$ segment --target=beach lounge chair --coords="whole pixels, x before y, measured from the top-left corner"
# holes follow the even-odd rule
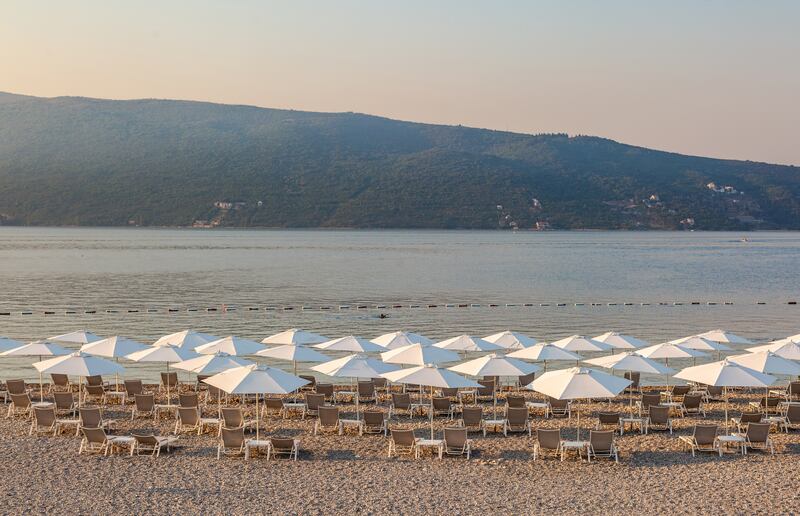
[[[245,419],[243,409],[240,407],[223,407],[221,410],[222,419],[220,423],[221,427],[234,428],[242,427],[246,430],[255,427],[256,421],[254,420]]]
[[[628,386],[625,390],[629,392],[640,392],[640,372],[624,372],[624,378],[631,381],[631,385]]]
[[[243,455],[245,451],[244,427],[232,428],[223,427],[220,431],[220,438],[218,443],[217,458],[218,460],[223,454],[228,456],[237,455]]]
[[[107,455],[112,445],[113,437],[108,436],[103,428],[98,427],[94,428],[86,427],[82,427],[81,431],[83,434],[79,449],[79,455],[84,452],[95,453],[103,453],[103,455]]]
[[[717,401],[722,401],[724,396],[724,388],[719,386],[706,386],[705,400],[706,402]]]
[[[599,412],[598,415],[598,422],[596,428],[598,430],[602,430],[608,427],[611,427],[613,431],[620,431],[620,414],[617,412]]]
[[[317,383],[315,389],[317,394],[323,394],[325,401],[333,401],[334,393],[334,388],[333,384],[325,383]]]
[[[732,417],[731,420],[740,432],[744,432],[748,424],[753,423],[760,423],[763,417],[761,412],[744,412],[738,417]]]
[[[458,401],[458,388],[440,388],[440,396],[448,398],[454,403]]]
[[[787,397],[789,401],[796,400],[800,399],[800,381],[793,381],[788,384],[787,390]]]
[[[199,408],[199,398],[197,392],[193,393],[179,394],[179,406],[186,408]]]
[[[30,417],[32,412],[32,403],[29,394],[27,393],[22,394],[10,393],[9,396],[11,400],[8,409],[6,417],[10,418],[14,416],[21,415],[26,417]]]
[[[3,402],[6,403],[8,402],[8,393],[7,388],[4,384],[0,382],[0,397],[4,398],[3,399]]]
[[[138,416],[155,417],[156,408],[155,403],[155,398],[153,394],[136,394],[134,397],[135,402],[133,408],[132,407],[131,420]]]
[[[780,412],[779,405],[782,400],[778,397],[772,396],[767,397],[761,397],[757,405],[756,406],[755,402],[751,403],[751,407],[756,408],[756,407],[766,415],[772,414],[776,414]]]
[[[28,394],[32,391],[26,385],[24,380],[20,379],[10,379],[6,381],[6,390],[9,395],[16,394]]]
[[[536,430],[536,441],[534,444],[533,454],[534,462],[543,452],[550,452],[558,456],[562,455],[560,429],[540,429],[542,428]]]
[[[301,391],[309,391],[314,392],[316,385],[316,377],[312,375],[299,375],[300,378],[305,380],[309,382],[309,383],[305,385],[300,388]]]
[[[516,385],[518,389],[522,389],[534,381],[535,377],[535,372],[529,374],[518,377]]]
[[[77,413],[77,409],[75,403],[73,392],[54,392],[54,402],[56,413],[65,412],[70,414],[74,417]]]
[[[461,456],[466,455],[466,459],[470,459],[471,453],[471,441],[467,436],[467,429],[462,427],[446,427],[444,430],[444,452],[448,455],[454,455]]]
[[[108,387],[111,383],[104,381],[101,375],[95,375],[91,376],[86,376],[86,386],[103,387]]]
[[[385,378],[378,377],[380,378],[374,378],[371,380],[375,388],[376,393],[380,394],[381,393],[386,393],[388,389],[388,380]]]
[[[670,406],[650,405],[648,419],[648,430],[652,429],[655,427],[664,427],[665,430],[669,430],[671,435],[673,432],[672,421],[670,417]]]
[[[392,399],[389,410],[389,418],[398,413],[404,411],[409,415],[409,419],[413,417],[412,407],[410,395],[407,393],[392,393]]]
[[[334,431],[340,434],[342,433],[342,427],[339,416],[339,408],[334,406],[322,406],[318,408],[318,417],[315,423],[313,432],[315,436],[320,431]]]
[[[375,384],[371,381],[359,381],[357,386],[357,390],[359,398],[359,403],[373,402],[377,401],[376,400]]]
[[[663,391],[661,394],[666,396],[670,401],[678,402],[682,400],[684,396],[690,392],[692,386],[686,385],[673,385],[669,391]]]
[[[484,379],[477,382],[482,386],[477,388],[476,395],[476,401],[494,401],[496,386],[494,380],[488,379]]]
[[[555,417],[558,416],[562,417],[566,416],[571,418],[571,402],[568,400],[559,400],[548,396],[547,401],[548,406],[547,409],[548,413]]]
[[[202,418],[198,407],[179,407],[177,410],[178,416],[173,434],[177,435],[185,431],[197,432],[197,435],[201,435],[203,431],[212,428],[217,428],[220,422],[218,418]]]
[[[751,449],[756,449],[770,452],[770,454],[774,455],[774,447],[769,435],[771,423],[748,423],[746,430],[743,434],[737,434],[745,438],[745,447]]]
[[[307,393],[305,396],[305,407],[303,413],[303,417],[305,420],[306,415],[314,416],[318,416],[320,408],[326,406],[325,398],[325,394],[321,393]],[[285,409],[284,414],[285,416]]]
[[[69,379],[69,376],[64,374],[51,374],[51,383],[48,389],[48,393],[63,391],[72,391],[72,385]]]
[[[276,397],[265,397],[263,406],[262,411],[262,416],[267,417],[267,418],[271,415],[277,415],[278,417],[285,418],[287,414],[286,413],[283,399]]]
[[[388,457],[404,455],[409,455],[415,458],[417,450],[416,445],[418,438],[415,437],[412,429],[402,429],[394,428],[390,430],[391,432],[391,439],[389,442]]]
[[[800,427],[800,405],[793,404],[788,406],[788,408],[784,416],[784,420],[781,424],[785,432],[788,433],[791,428],[796,428]]]
[[[157,457],[160,456],[161,449],[164,448],[169,452],[172,446],[180,439],[176,436],[159,436],[151,434],[139,434],[133,433],[131,434],[135,441],[131,449],[131,455],[135,454],[139,455],[143,452],[148,452],[153,456]]]
[[[363,411],[363,423],[360,429],[360,433],[375,434],[383,433],[385,437],[387,434],[387,427],[384,413],[378,410]]]
[[[174,393],[178,385],[178,379],[177,372],[161,372],[160,374],[161,382],[159,386],[159,392],[166,392],[168,385],[170,391]]]
[[[504,436],[509,432],[527,432],[530,437],[532,433],[532,430],[529,418],[529,413],[527,407],[508,407],[506,411],[506,416],[504,430]]]
[[[526,408],[525,397],[521,395],[508,395],[506,398],[506,403],[508,408]]]
[[[618,464],[618,452],[614,440],[614,430],[590,430],[589,437],[589,444],[587,452],[587,459],[590,463],[592,458],[604,457],[613,458]]]
[[[131,399],[135,399],[136,395],[144,394],[144,389],[142,381],[138,379],[133,380],[124,380],[123,384],[126,394],[127,398]]]
[[[110,430],[116,428],[116,420],[107,420],[103,418],[100,408],[96,407],[81,407],[79,410],[79,417],[80,421],[79,428],[101,428]],[[77,431],[75,435],[79,435]]]
[[[219,403],[223,402],[227,403],[228,399],[228,394],[220,389],[210,384],[206,384],[207,388],[205,402],[208,403]]]
[[[267,453],[267,460],[274,456],[275,458],[279,455],[286,455],[292,460],[297,461],[299,453],[300,440],[289,437],[270,437],[270,446]]]
[[[474,431],[483,432],[485,437],[485,431],[483,416],[483,408],[479,406],[466,406],[462,408],[460,423],[467,431],[473,430]]]
[[[683,398],[680,408],[681,412],[684,417],[691,414],[698,416],[702,414],[706,418],[706,413],[703,404],[703,394],[686,394]]]
[[[203,381],[208,378],[214,375],[207,375],[199,374],[196,376],[195,387],[195,391],[199,392],[207,389],[208,384]]]
[[[57,418],[55,407],[33,407],[33,420],[29,431],[29,435],[38,434],[42,432],[47,433],[51,433],[55,435],[59,434],[62,428],[72,425],[76,425],[79,421],[75,420],[69,420]]]
[[[679,436],[679,440],[686,444],[694,457],[696,451],[708,451],[721,453],[717,439],[718,425],[714,424],[695,424],[691,436]]]
[[[87,400],[91,399],[97,401],[101,404],[105,404],[106,402],[105,387],[102,385],[88,385],[88,384],[84,386],[85,398],[83,398]]]
[[[639,401],[637,401],[637,405],[639,413],[639,418],[649,414],[650,407],[655,405],[659,405],[661,401],[661,395],[658,393],[644,393]]]
[[[453,419],[453,405],[449,397],[432,397],[433,417],[444,415],[449,419]]]

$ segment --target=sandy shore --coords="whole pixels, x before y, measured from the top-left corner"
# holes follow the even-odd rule
[[[604,459],[590,464],[572,457],[564,462],[551,458],[532,461],[533,439],[526,435],[472,434],[474,454],[472,460],[450,457],[440,461],[427,455],[419,460],[386,458],[388,439],[381,436],[334,435],[312,436],[313,419],[268,420],[264,435],[293,435],[302,440],[300,461],[230,458],[216,459],[216,436],[181,435],[179,448],[157,459],[149,457],[78,455],[79,439],[73,435],[28,437],[29,423],[22,418],[0,420],[0,493],[3,513],[35,512],[88,513],[128,512],[141,513],[268,513],[311,514],[334,513],[383,514],[452,513],[456,514],[529,513],[653,514],[669,512],[710,514],[795,513],[800,511],[800,493],[794,484],[800,473],[800,432],[771,434],[777,448],[774,456],[755,451],[747,456],[700,453],[696,458],[682,448],[677,435],[688,435],[695,418],[676,418],[674,436],[661,430],[647,435],[629,434],[616,438],[622,456],[619,465]],[[106,408],[105,417],[118,420],[117,434],[127,434],[133,429],[150,429],[166,435],[173,429],[174,419],[130,421],[130,408],[117,405]],[[563,427],[563,436],[574,436],[574,420],[534,418],[534,427]],[[608,405],[583,403],[581,424],[585,429],[595,424],[594,413]],[[732,398],[732,412],[738,413],[753,396],[739,394]],[[711,403],[707,419],[722,422],[723,403]],[[419,436],[427,435],[427,419],[418,416],[412,420]],[[619,401],[616,408],[627,410],[626,400]],[[205,407],[205,415],[213,415],[215,407]],[[353,411],[353,405],[342,405],[344,411]],[[442,429],[444,420],[437,420],[436,429]],[[399,422],[406,425],[409,419],[402,415]]]

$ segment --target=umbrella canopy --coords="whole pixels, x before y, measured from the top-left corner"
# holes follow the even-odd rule
[[[398,332],[387,333],[375,338],[370,341],[387,349],[395,349],[414,344],[421,344],[424,346],[429,346],[433,344],[433,341],[421,335],[409,332],[397,331]]]
[[[264,349],[255,354],[258,356],[265,357],[281,360],[297,362],[323,362],[331,359],[328,356],[301,345],[284,345],[280,346]]]
[[[676,378],[712,386],[733,387],[768,387],[777,379],[770,375],[762,373],[727,359],[720,361],[685,368],[673,376]]]
[[[196,352],[202,354],[214,354],[218,352],[223,352],[234,356],[253,355],[266,349],[264,345],[254,341],[233,336],[228,336],[202,345],[195,348]]]
[[[374,352],[381,352],[387,350],[384,347],[373,343],[363,338],[352,336],[346,336],[315,345],[314,347],[319,349],[335,351],[345,351],[357,353]]]
[[[585,363],[602,367],[608,369],[653,374],[673,374],[673,370],[649,358],[644,357],[632,352],[625,352],[616,354],[600,357],[584,361]]]
[[[41,357],[46,356],[53,356],[68,355],[72,353],[71,351],[57,344],[43,340],[39,340],[2,352],[0,356],[37,356]]]
[[[428,364],[436,364],[448,362],[452,362],[460,360],[460,356],[455,352],[432,346],[428,346],[421,344],[413,344],[381,353],[381,359],[386,363],[421,366]]]
[[[488,355],[453,366],[448,368],[449,370],[466,375],[477,376],[515,376],[517,377],[531,374],[541,369],[537,366],[518,359],[493,353]]]
[[[187,329],[179,332],[163,336],[156,341],[153,345],[156,346],[169,345],[183,348],[194,349],[199,346],[220,339],[216,336]]]
[[[385,363],[377,359],[371,358],[361,354],[354,354],[345,357],[329,361],[310,368],[315,371],[333,377],[356,378],[377,378],[382,376],[383,374],[398,370],[398,366]]]
[[[800,375],[800,364],[794,361],[782,357],[770,351],[766,350],[752,353],[733,356],[729,357],[730,361],[762,373],[775,375],[775,374],[796,376]]]
[[[151,362],[172,363],[181,362],[199,356],[196,352],[184,347],[180,347],[169,345],[160,345],[158,346],[150,346],[145,349],[130,354],[125,357],[128,359],[137,362]]]
[[[772,342],[768,344],[749,348],[746,349],[751,352],[770,351],[783,358],[794,360],[800,360],[800,345],[787,338]]]
[[[65,343],[86,344],[98,341],[103,338],[86,330],[79,330],[51,337],[46,340],[57,342]]]
[[[536,345],[509,353],[507,357],[536,361],[563,360],[573,360],[577,361],[583,359],[580,355],[546,343],[538,343]]]
[[[0,353],[16,348],[20,347],[24,344],[22,342],[6,337],[0,336]]]
[[[607,351],[613,349],[611,345],[580,335],[572,335],[572,336],[549,343],[554,346],[568,351],[579,352],[586,352]]]
[[[707,354],[699,351],[684,347],[680,345],[671,343],[661,343],[641,349],[635,351],[635,353],[641,356],[654,359],[685,358],[694,358],[707,356]]]
[[[502,332],[496,333],[483,338],[486,341],[497,345],[507,349],[523,349],[535,345],[538,341],[521,333],[510,331],[504,331]]]
[[[180,362],[176,363],[173,367],[198,374],[215,374],[235,368],[251,365],[254,363],[245,359],[233,356],[223,352],[219,352],[214,354],[203,355]]]
[[[488,342],[482,339],[468,335],[460,335],[434,344],[435,347],[454,351],[475,352],[502,350],[502,346]]]
[[[559,400],[569,400],[587,398],[611,398],[616,396],[632,383],[628,380],[621,378],[593,369],[581,367],[575,367],[567,369],[552,371],[543,374],[531,383],[530,388],[538,392]]]
[[[294,345],[301,346],[317,344],[325,342],[329,340],[329,338],[315,333],[295,328],[292,328],[270,336],[260,341],[265,344],[280,345]]]
[[[78,351],[65,356],[61,356],[34,363],[33,365],[40,373],[57,374],[62,374],[85,377],[99,375],[116,374],[124,372],[124,368],[118,364],[99,357],[94,356]]]
[[[698,334],[697,336],[716,342],[720,343],[739,344],[743,345],[754,344],[749,340],[740,336],[721,329],[715,329],[717,330],[712,330]]]
[[[610,346],[615,349],[636,349],[649,346],[649,343],[631,336],[625,335],[615,332],[609,332],[596,336],[591,340],[602,342]]]
[[[87,344],[85,344],[81,347],[80,351],[88,354],[108,358],[115,358],[124,357],[128,355],[148,348],[148,346],[133,340],[118,336],[114,336]]]
[[[677,344],[684,348],[692,349],[702,351],[730,351],[731,348],[722,343],[699,336],[692,336],[670,341],[671,344]]]

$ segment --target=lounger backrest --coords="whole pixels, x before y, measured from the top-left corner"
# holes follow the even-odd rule
[[[31,406],[31,401],[29,395],[26,393],[22,394],[8,394],[11,398],[12,402],[16,408],[21,409],[27,408]]]
[[[339,407],[332,407],[322,406],[318,408],[319,412],[319,417],[320,423],[324,426],[333,426],[338,425],[339,419]]]
[[[510,408],[516,408],[525,407],[525,400],[524,396],[513,395],[509,395],[506,399],[507,405]]]
[[[707,445],[711,445],[714,443],[718,429],[718,425],[706,424],[699,424],[694,426],[693,435],[698,445],[702,446]]]
[[[90,395],[95,396],[99,396],[104,394],[105,390],[103,386],[104,385],[86,385],[85,388],[86,392]]]
[[[313,388],[316,384],[316,380],[315,376],[309,375],[299,375],[300,378],[305,380],[309,382],[310,383],[304,386],[304,387],[308,387]]]
[[[449,448],[462,448],[466,445],[467,437],[467,428],[451,427],[444,428],[444,436],[445,446]]]
[[[384,422],[384,416],[383,412],[379,411],[366,411],[363,413],[364,417],[364,421],[367,426],[381,426]]]
[[[443,397],[453,398],[457,396],[458,394],[458,388],[442,388],[441,391]]]
[[[483,378],[478,382],[484,382],[484,381],[488,382],[492,382],[495,386],[499,385],[500,377],[498,376],[483,376]]]
[[[181,423],[185,425],[198,425],[200,417],[197,407],[179,407],[178,412]]]
[[[559,429],[537,429],[536,433],[538,442],[540,447],[546,449],[554,450],[559,448],[561,440]]]
[[[55,373],[50,375],[53,383],[53,385],[61,387],[67,387],[69,384],[69,379],[68,375]]]
[[[800,381],[791,381],[788,387],[788,392],[790,396],[800,395]]]
[[[143,384],[141,380],[135,379],[137,380],[124,380],[124,387],[128,396],[134,396],[138,394],[142,394],[144,390],[143,388]]]
[[[169,385],[171,387],[177,386],[178,382],[177,372],[160,372],[161,379],[161,383],[165,386]]]
[[[74,405],[74,398],[72,392],[57,392],[53,394],[56,408],[60,410],[71,409]]]
[[[598,415],[598,419],[601,424],[611,424],[615,425],[619,424],[620,417],[619,413],[613,412],[600,412]]]
[[[103,384],[103,380],[101,375],[95,375],[93,376],[87,376],[86,378],[86,382],[88,386],[102,386]]]
[[[373,384],[376,389],[382,389],[386,387],[388,382],[386,378],[382,378],[378,377],[380,378],[373,378],[372,381]]]
[[[525,425],[528,419],[528,409],[525,407],[508,407],[506,416],[508,421],[509,425],[514,426],[520,426]]]
[[[746,434],[747,439],[751,442],[763,443],[767,442],[769,434],[771,423],[748,423],[747,427]]]
[[[474,426],[480,424],[481,420],[483,416],[483,411],[482,407],[463,407],[462,412],[462,419],[465,426]]]
[[[762,398],[761,403],[762,406],[764,406],[772,408],[777,407],[781,400],[781,398],[776,397],[772,396],[774,397],[770,397]]]
[[[696,409],[700,407],[702,400],[702,394],[688,394],[684,396],[683,402],[683,406],[687,409]]]
[[[661,398],[660,394],[656,393],[656,394],[642,394],[641,405],[644,410],[648,410],[652,405],[656,405],[660,404]]]
[[[96,443],[101,444],[105,443],[107,437],[105,432],[103,428],[97,427],[88,427],[84,426],[81,430],[88,443]]]
[[[264,401],[265,407],[269,409],[283,409],[283,398],[267,397]]]
[[[406,446],[410,446],[414,444],[415,440],[413,430],[409,429],[392,429],[391,433],[393,441],[396,445]]]
[[[37,425],[40,426],[49,427],[53,425],[56,419],[56,415],[54,407],[34,407],[34,415]]]
[[[707,391],[709,395],[714,396],[720,396],[724,393],[724,388],[720,386],[707,386]]]
[[[656,424],[666,424],[669,420],[669,413],[670,407],[665,406],[651,405],[649,411],[650,418],[650,422]]]
[[[548,399],[548,403],[552,408],[559,409],[566,409],[568,405],[569,401],[570,400],[561,400],[550,397]]]
[[[276,450],[280,452],[288,452],[292,450],[294,446],[294,439],[290,437],[271,437],[270,440],[272,447]]]
[[[305,398],[307,407],[310,410],[316,410],[321,407],[325,405],[325,395],[321,393],[314,394],[306,394]]]
[[[639,387],[640,377],[640,373],[638,372],[625,372],[624,374],[624,378],[630,380],[632,383],[631,387],[635,389]]]
[[[189,393],[185,394],[179,394],[179,404],[181,407],[185,407],[189,408],[194,407],[198,407],[198,397],[197,393]]]
[[[592,449],[596,452],[607,452],[611,450],[614,432],[613,430],[602,431],[598,430],[590,430],[590,434],[589,438]]]
[[[230,428],[235,428],[243,425],[244,421],[242,408],[237,407],[226,407],[221,409],[222,416],[223,418],[224,426]]]
[[[675,396],[683,396],[689,393],[691,389],[691,387],[687,385],[674,385],[672,389],[672,395]]]
[[[375,386],[372,381],[359,381],[357,389],[358,389],[358,395],[361,397],[373,397],[375,393]]]
[[[25,381],[20,379],[10,379],[6,381],[6,388],[9,394],[26,394]]]
[[[221,437],[224,448],[241,448],[245,440],[243,427],[231,428],[223,427],[221,430]]]
[[[410,395],[406,393],[392,393],[392,402],[393,406],[397,409],[407,409],[411,407],[411,402]]]
[[[535,373],[531,373],[526,375],[520,376],[519,375],[518,380],[520,387],[525,387],[534,381],[535,377]]]
[[[145,435],[141,434],[131,433],[132,437],[136,440],[138,444],[148,447],[156,446],[158,443],[158,439],[154,435],[150,434]]]
[[[79,412],[80,416],[81,426],[89,428],[97,428],[102,426],[102,415],[99,408],[93,407],[86,408],[82,407]]]
[[[136,394],[134,398],[137,411],[148,412],[154,410],[155,404],[154,394]]]
[[[740,421],[742,424],[747,423],[759,423],[762,418],[762,414],[759,412],[753,412],[749,413],[741,413]]]
[[[333,396],[334,391],[334,387],[332,384],[322,383],[317,383],[315,389],[317,394],[322,394],[327,397]]]
[[[451,402],[450,398],[446,397],[434,397],[432,400],[434,410],[449,410],[451,406]]]
[[[794,405],[789,405],[787,410],[786,415],[787,420],[791,423],[800,423],[800,405]]]
[[[478,394],[482,396],[492,396],[495,391],[495,385],[494,381],[490,380],[486,380],[478,380],[478,383],[482,386],[477,389]]]

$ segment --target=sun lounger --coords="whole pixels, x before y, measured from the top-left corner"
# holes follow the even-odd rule
[[[357,386],[357,390],[359,398],[360,403],[372,402],[376,402],[375,384],[371,381],[359,381]]]
[[[706,386],[705,402],[718,401],[722,401],[724,393],[724,388],[717,386]]]
[[[702,415],[706,418],[706,413],[703,404],[703,394],[686,394],[683,398],[682,404],[680,407],[681,412],[684,417],[688,415]]]
[[[525,404],[525,397],[521,395],[513,395],[509,394],[506,398],[506,404],[508,408],[527,408]]]
[[[102,385],[90,385],[88,384],[84,386],[84,399],[88,401],[90,399],[97,401],[101,404],[105,404],[107,400],[106,401],[105,387]]]
[[[155,417],[156,407],[155,402],[155,398],[153,394],[136,394],[134,397],[135,402],[132,409],[131,420],[132,420],[137,416]]]
[[[599,412],[598,415],[598,422],[596,428],[598,430],[602,430],[610,426],[614,431],[620,431],[620,414],[616,412]]]
[[[261,415],[268,418],[271,415],[277,415],[278,417],[285,418],[287,415],[285,408],[284,402],[282,398],[274,397],[265,397]]]
[[[761,412],[744,412],[738,417],[732,417],[731,419],[732,423],[736,426],[739,432],[744,432],[746,428],[749,423],[760,423],[763,416]]]
[[[11,400],[8,409],[6,417],[10,418],[18,415],[22,415],[26,417],[30,417],[32,413],[32,403],[29,394],[27,393],[20,394],[10,393],[9,396]]]
[[[333,401],[334,395],[334,385],[327,383],[317,383],[316,386],[316,393],[324,396],[325,401]]]
[[[383,412],[376,410],[371,410],[369,411],[364,411],[363,416],[363,423],[360,429],[360,433],[375,434],[383,433],[385,437],[387,434],[387,426],[385,417]]]
[[[631,392],[640,392],[640,372],[624,372],[624,378],[632,382],[626,389],[626,391]]]
[[[476,399],[478,401],[493,401],[495,398],[496,384],[493,379],[484,379],[477,382],[482,386],[477,388]]]
[[[217,452],[217,460],[223,455],[244,455],[245,451],[244,427],[232,428],[223,427],[220,431],[220,437]]]
[[[592,457],[602,457],[613,458],[618,464],[618,452],[614,442],[614,430],[605,431],[597,430],[590,430],[589,439],[589,444],[587,452],[587,461],[591,462]]]
[[[164,448],[169,452],[171,448],[179,439],[177,436],[160,436],[149,434],[140,434],[132,433],[132,437],[136,440],[135,441],[131,448],[131,455],[139,455],[143,452],[147,452],[156,457],[160,456],[161,449]]]
[[[639,417],[643,417],[649,414],[649,408],[654,405],[659,405],[661,402],[661,395],[658,393],[645,393],[637,403],[637,407],[639,412]]]
[[[84,452],[95,453],[103,453],[103,455],[107,455],[112,445],[114,438],[107,435],[104,429],[99,427],[95,428],[85,427],[81,427],[81,431],[83,434],[79,449],[79,455]]]
[[[199,408],[199,398],[197,393],[187,393],[185,394],[179,394],[179,406],[186,408]]]
[[[33,413],[34,417],[29,431],[29,435],[38,434],[42,432],[47,433],[51,433],[54,435],[58,435],[64,427],[70,427],[79,423],[77,419],[70,420],[57,418],[55,407],[33,407]]]
[[[300,378],[305,380],[309,382],[309,383],[305,385],[300,388],[301,391],[309,391],[314,392],[316,385],[316,377],[311,375],[299,375]]]
[[[549,452],[561,457],[562,452],[561,443],[560,429],[540,429],[542,428],[536,430],[536,441],[534,444],[533,454],[534,462],[543,452]]]
[[[137,380],[124,380],[123,384],[126,395],[129,399],[134,399],[137,394],[144,394],[144,389],[143,384],[141,380],[135,379]]]
[[[504,436],[509,432],[527,432],[530,437],[532,433],[532,430],[529,418],[529,413],[527,407],[507,407],[504,431]]]
[[[696,424],[693,428],[691,436],[679,436],[679,440],[686,444],[694,457],[696,451],[702,451],[719,452],[721,456],[721,451],[717,439],[718,425],[714,424]]]
[[[432,401],[433,411],[433,416],[447,416],[448,419],[453,419],[454,412],[453,411],[453,405],[451,399],[448,397],[433,397]]]
[[[205,429],[218,428],[219,422],[218,418],[202,418],[198,407],[179,407],[177,410],[178,416],[173,434],[177,435],[185,431],[197,432],[197,435],[201,435]]]
[[[559,400],[554,398],[548,397],[547,400],[548,407],[547,409],[548,413],[555,417],[556,416],[567,417],[571,418],[571,402],[568,400]]]
[[[470,459],[471,453],[471,442],[467,436],[467,429],[462,427],[448,427],[444,429],[444,452],[448,455],[454,455],[461,456],[466,455],[466,459]]]
[[[57,413],[64,412],[75,417],[77,413],[77,408],[75,402],[73,392],[53,392],[54,398],[55,409]]]
[[[535,377],[535,373],[536,372],[521,376],[520,375],[517,379],[516,385],[518,389],[522,389],[534,381]]]
[[[16,394],[28,394],[32,391],[26,385],[24,380],[20,379],[10,379],[6,381],[6,390],[9,395]]]
[[[389,442],[388,457],[403,455],[409,455],[416,458],[416,444],[419,439],[415,437],[412,429],[399,429],[395,428],[390,430],[391,432],[391,439]]]
[[[159,392],[166,392],[168,386],[170,391],[175,393],[175,390],[178,386],[178,379],[177,372],[161,372],[160,375],[161,382],[159,386]]]
[[[657,405],[649,405],[648,430],[653,429],[656,427],[664,427],[665,430],[669,430],[671,435],[673,432],[672,421],[670,417],[670,407]]]
[[[483,408],[479,406],[466,406],[462,408],[461,414],[460,425],[468,431],[476,431],[485,433],[483,414]]]
[[[72,392],[72,384],[69,379],[69,376],[64,374],[51,374],[51,383],[48,389],[48,393],[58,392],[65,391]]]
[[[409,418],[413,417],[412,407],[410,395],[406,393],[392,393],[392,401],[389,410],[389,418],[402,411],[406,412],[409,416]]]
[[[223,407],[221,410],[222,419],[220,423],[221,427],[234,428],[242,427],[246,430],[255,427],[256,421],[245,419],[243,411],[241,407]]]
[[[324,393],[309,393],[305,395],[305,407],[303,413],[303,419],[308,415],[313,416],[318,416],[320,408],[326,406],[326,398]],[[285,414],[285,408],[284,410],[284,416]]]
[[[800,405],[794,404],[789,405],[784,417],[782,424],[784,430],[787,434],[791,428],[800,428]]]
[[[339,416],[339,408],[334,406],[323,406],[318,408],[318,417],[315,423],[313,432],[315,436],[320,431],[334,431],[340,434],[342,433],[342,425]]]
[[[93,428],[114,429],[116,426],[116,421],[103,419],[101,409],[97,407],[81,407],[79,410],[79,415],[80,421],[79,428]]]
[[[286,455],[291,459],[297,461],[299,453],[300,440],[289,437],[270,437],[270,446],[267,453],[267,461],[272,457],[276,457],[279,455]]]
[[[219,403],[223,402],[227,403],[228,399],[228,394],[216,387],[207,383],[206,399],[205,397],[206,403]]]
[[[101,375],[95,375],[86,377],[86,382],[85,386],[102,387],[108,387],[111,383],[104,381]]]
[[[745,447],[748,449],[756,449],[770,452],[770,454],[774,455],[774,449],[773,444],[769,436],[771,425],[770,423],[748,423],[746,430],[743,434],[737,434],[745,438]]]

